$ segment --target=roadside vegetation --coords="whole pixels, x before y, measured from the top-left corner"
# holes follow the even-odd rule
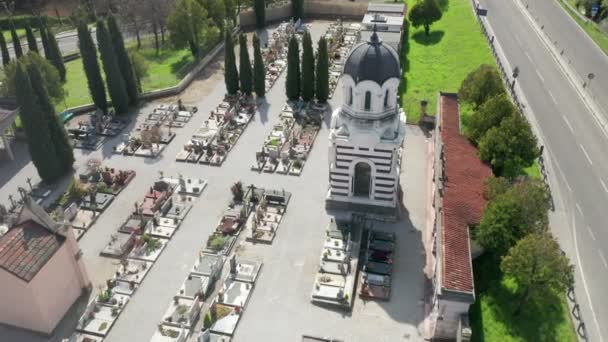
[[[560,0],[558,2],[565,10],[584,30],[595,43],[608,55],[608,32],[602,31],[595,22],[591,21],[587,22],[584,21],[565,4]],[[576,2],[571,2],[572,6],[576,6]],[[608,8],[604,10],[608,12]]]

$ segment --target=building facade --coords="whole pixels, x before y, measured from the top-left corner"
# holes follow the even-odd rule
[[[328,208],[363,210],[381,213],[393,213],[397,207],[399,196],[399,181],[402,146],[405,134],[405,115],[398,103],[398,91],[401,75],[400,60],[394,48],[382,42],[375,31],[368,41],[361,42],[353,48],[344,65],[344,73],[342,77],[343,104],[333,112],[330,125],[329,168],[329,186],[326,202]]]

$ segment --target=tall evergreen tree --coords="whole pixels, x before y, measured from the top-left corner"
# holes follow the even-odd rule
[[[327,42],[323,36],[319,41],[318,46],[316,72],[316,96],[318,101],[322,103],[326,102],[329,96],[329,64]]]
[[[261,29],[265,27],[265,13],[266,7],[265,0],[254,0],[254,9],[256,20],[256,28]]]
[[[307,102],[314,99],[315,79],[315,70],[314,72],[315,64],[314,53],[312,45],[312,39],[310,33],[306,31],[303,37],[302,71],[302,99]]]
[[[300,97],[301,91],[300,87],[301,83],[300,66],[300,59],[299,44],[294,34],[289,41],[288,49],[287,64],[286,91],[286,95],[289,100],[298,100]]]
[[[50,59],[47,55],[47,58],[57,69],[59,73],[61,80],[64,81],[66,80],[66,69],[64,63],[62,54],[59,48],[58,43],[52,31],[47,26],[46,30],[46,34],[48,42],[49,47]]]
[[[3,33],[0,29],[0,46],[2,57],[2,61],[4,67],[10,63],[10,56],[5,38]]]
[[[124,80],[120,72],[117,59],[105,24],[102,20],[98,20],[96,33],[98,46],[106,77],[107,86],[115,111],[119,114],[123,114],[128,113],[129,99]]]
[[[39,104],[46,121],[51,141],[54,145],[57,159],[63,172],[67,172],[72,169],[75,160],[74,158],[73,151],[64,128],[60,123],[48,93],[44,85],[45,84],[41,73],[36,64],[32,63],[27,65],[27,70],[35,96],[38,98]]]
[[[108,18],[108,28],[109,32],[117,58],[118,63],[120,70],[125,82],[125,84],[131,105],[135,105],[138,101],[139,94],[137,81],[133,70],[132,63],[126,50],[122,34],[114,16],[110,15]]]
[[[51,53],[47,35],[46,28],[46,27],[42,18],[39,18],[38,22],[38,26],[40,34],[42,44],[44,53],[46,59],[49,60],[50,58]]]
[[[234,45],[231,34],[226,30],[225,37],[225,70],[224,75],[225,83],[228,94],[235,95],[239,89],[239,77],[236,65],[236,59],[234,51]]]
[[[102,77],[98,59],[97,51],[94,44],[90,31],[85,23],[80,23],[78,27],[79,48],[90,94],[96,107],[100,109],[107,114],[108,106],[106,92]]]
[[[14,25],[12,21],[10,21],[11,29],[11,34],[13,45],[14,52],[17,59],[23,55],[23,52],[20,40],[16,32]]]
[[[37,52],[38,53],[39,52],[36,38],[29,23],[26,23],[25,29],[26,31],[26,35],[28,46],[29,51]]]
[[[247,40],[246,36],[244,34],[240,34],[239,39],[239,53],[240,51],[239,59],[239,68],[240,88],[243,93],[247,95],[251,95],[252,91],[253,83],[252,85],[253,80],[252,69],[248,51]]]
[[[18,62],[15,77],[17,100],[20,110],[20,114],[28,143],[28,148],[32,160],[37,170],[39,175],[43,181],[51,182],[57,179],[63,174],[61,166],[56,157],[55,147],[51,140],[50,134],[46,128],[47,127],[44,116],[37,97],[34,91],[29,77],[24,66]]]
[[[304,7],[304,1],[302,0],[292,0],[292,16],[294,20],[295,21],[296,21],[303,18],[303,14],[304,10],[303,5]]]
[[[254,88],[255,92],[258,97],[264,97],[266,89],[265,88],[265,77],[266,73],[260,45],[260,41],[257,35],[255,33],[253,37],[254,55],[254,65],[253,69]]]

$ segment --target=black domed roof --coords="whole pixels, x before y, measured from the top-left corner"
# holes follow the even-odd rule
[[[350,75],[356,83],[367,80],[373,81],[381,85],[387,80],[394,77],[399,78],[401,76],[399,59],[397,53],[392,47],[387,44],[382,43],[375,31],[369,41],[360,43],[353,48],[345,63],[344,69],[344,73]]]

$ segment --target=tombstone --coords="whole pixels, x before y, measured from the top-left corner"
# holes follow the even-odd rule
[[[204,330],[203,330],[198,340],[198,342],[211,342],[211,336],[210,329],[206,329]]]

